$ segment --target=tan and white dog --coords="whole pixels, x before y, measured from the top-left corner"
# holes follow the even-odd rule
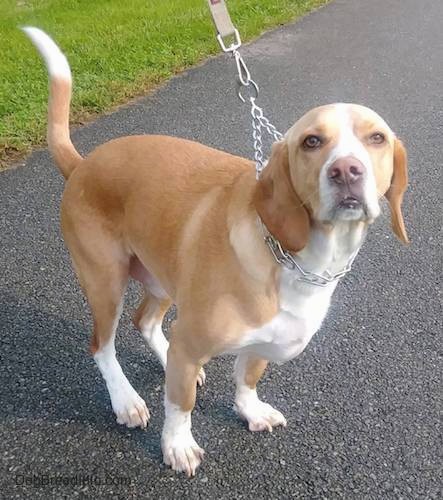
[[[203,365],[214,356],[224,353],[235,353],[236,410],[252,431],[271,430],[274,426],[287,425],[282,413],[257,398],[256,385],[269,361],[284,362],[300,354],[324,320],[337,279],[320,286],[300,280],[302,271],[278,264],[263,236],[271,234],[304,272],[330,277],[342,272],[360,249],[369,224],[380,214],[379,200],[384,194],[389,202],[393,230],[402,242],[408,242],[400,206],[407,184],[406,150],[382,118],[368,108],[351,104],[332,104],[311,110],[290,128],[282,141],[274,144],[268,164],[258,182],[252,162],[187,140],[161,136],[134,136],[111,140],[83,159],[74,148],[69,136],[69,109],[71,93],[71,75],[67,60],[52,40],[37,28],[24,28],[46,62],[50,78],[48,145],[66,181],[61,210],[62,230],[76,272],[88,300],[93,316],[92,354],[105,380],[117,421],[130,427],[145,427],[149,419],[149,409],[125,376],[115,354],[114,340],[125,289],[130,276],[142,283],[146,294],[135,315],[135,324],[166,370],[165,419],[162,437],[163,460],[173,468],[193,476],[204,454],[191,433],[191,413],[196,399],[196,383],[204,383]],[[177,319],[173,325],[169,344],[161,331],[162,316],[173,302],[177,307]]]

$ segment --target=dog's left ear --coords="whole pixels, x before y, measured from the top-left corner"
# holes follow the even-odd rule
[[[408,244],[409,242],[405,227],[404,221],[401,209],[404,194],[407,188],[408,182],[407,159],[407,155],[406,150],[402,143],[399,139],[395,139],[394,145],[393,164],[393,173],[390,186],[385,195],[390,205],[391,217],[391,225],[394,233],[404,244]]]
[[[258,182],[254,198],[254,205],[261,219],[268,230],[282,245],[286,250],[297,252],[304,248],[308,240],[310,229],[310,220],[308,212],[296,192],[290,177],[288,151],[287,143],[283,141],[274,143],[269,161]]]

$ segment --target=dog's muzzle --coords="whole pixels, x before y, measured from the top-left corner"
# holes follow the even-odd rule
[[[365,206],[364,181],[366,172],[366,168],[361,161],[352,156],[346,156],[336,160],[328,167],[327,174],[328,181],[335,191],[336,209],[341,210],[348,210],[365,212]]]

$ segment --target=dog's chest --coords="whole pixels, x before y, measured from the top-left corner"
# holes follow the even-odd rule
[[[280,309],[273,319],[259,328],[246,332],[232,351],[236,353],[247,352],[275,362],[284,362],[293,358],[302,352],[314,334],[319,329],[328,309],[331,296],[337,284],[333,283],[324,288],[309,284],[299,282],[293,272],[283,270],[279,289]]]

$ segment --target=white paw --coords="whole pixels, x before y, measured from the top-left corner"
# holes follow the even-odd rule
[[[197,378],[197,383],[200,387],[204,385],[206,381],[206,376],[205,372],[203,368],[200,368],[200,371]]]
[[[142,428],[146,428],[150,418],[150,414],[145,402],[131,386],[131,389],[126,392],[121,392],[112,395],[111,400],[112,406],[117,418],[117,423],[125,425],[130,428],[140,427]]]
[[[272,406],[257,399],[256,401],[250,402],[247,404],[243,404],[239,401],[234,407],[235,411],[239,414],[239,416],[248,422],[249,431],[267,431],[272,432],[273,427],[281,426],[286,427],[288,423],[282,413],[272,407]]]
[[[163,459],[165,464],[170,466],[173,470],[186,473],[188,477],[194,476],[197,468],[200,464],[203,458],[204,450],[198,446],[191,433],[190,432],[185,435],[182,434],[168,435],[162,437],[162,441]]]

